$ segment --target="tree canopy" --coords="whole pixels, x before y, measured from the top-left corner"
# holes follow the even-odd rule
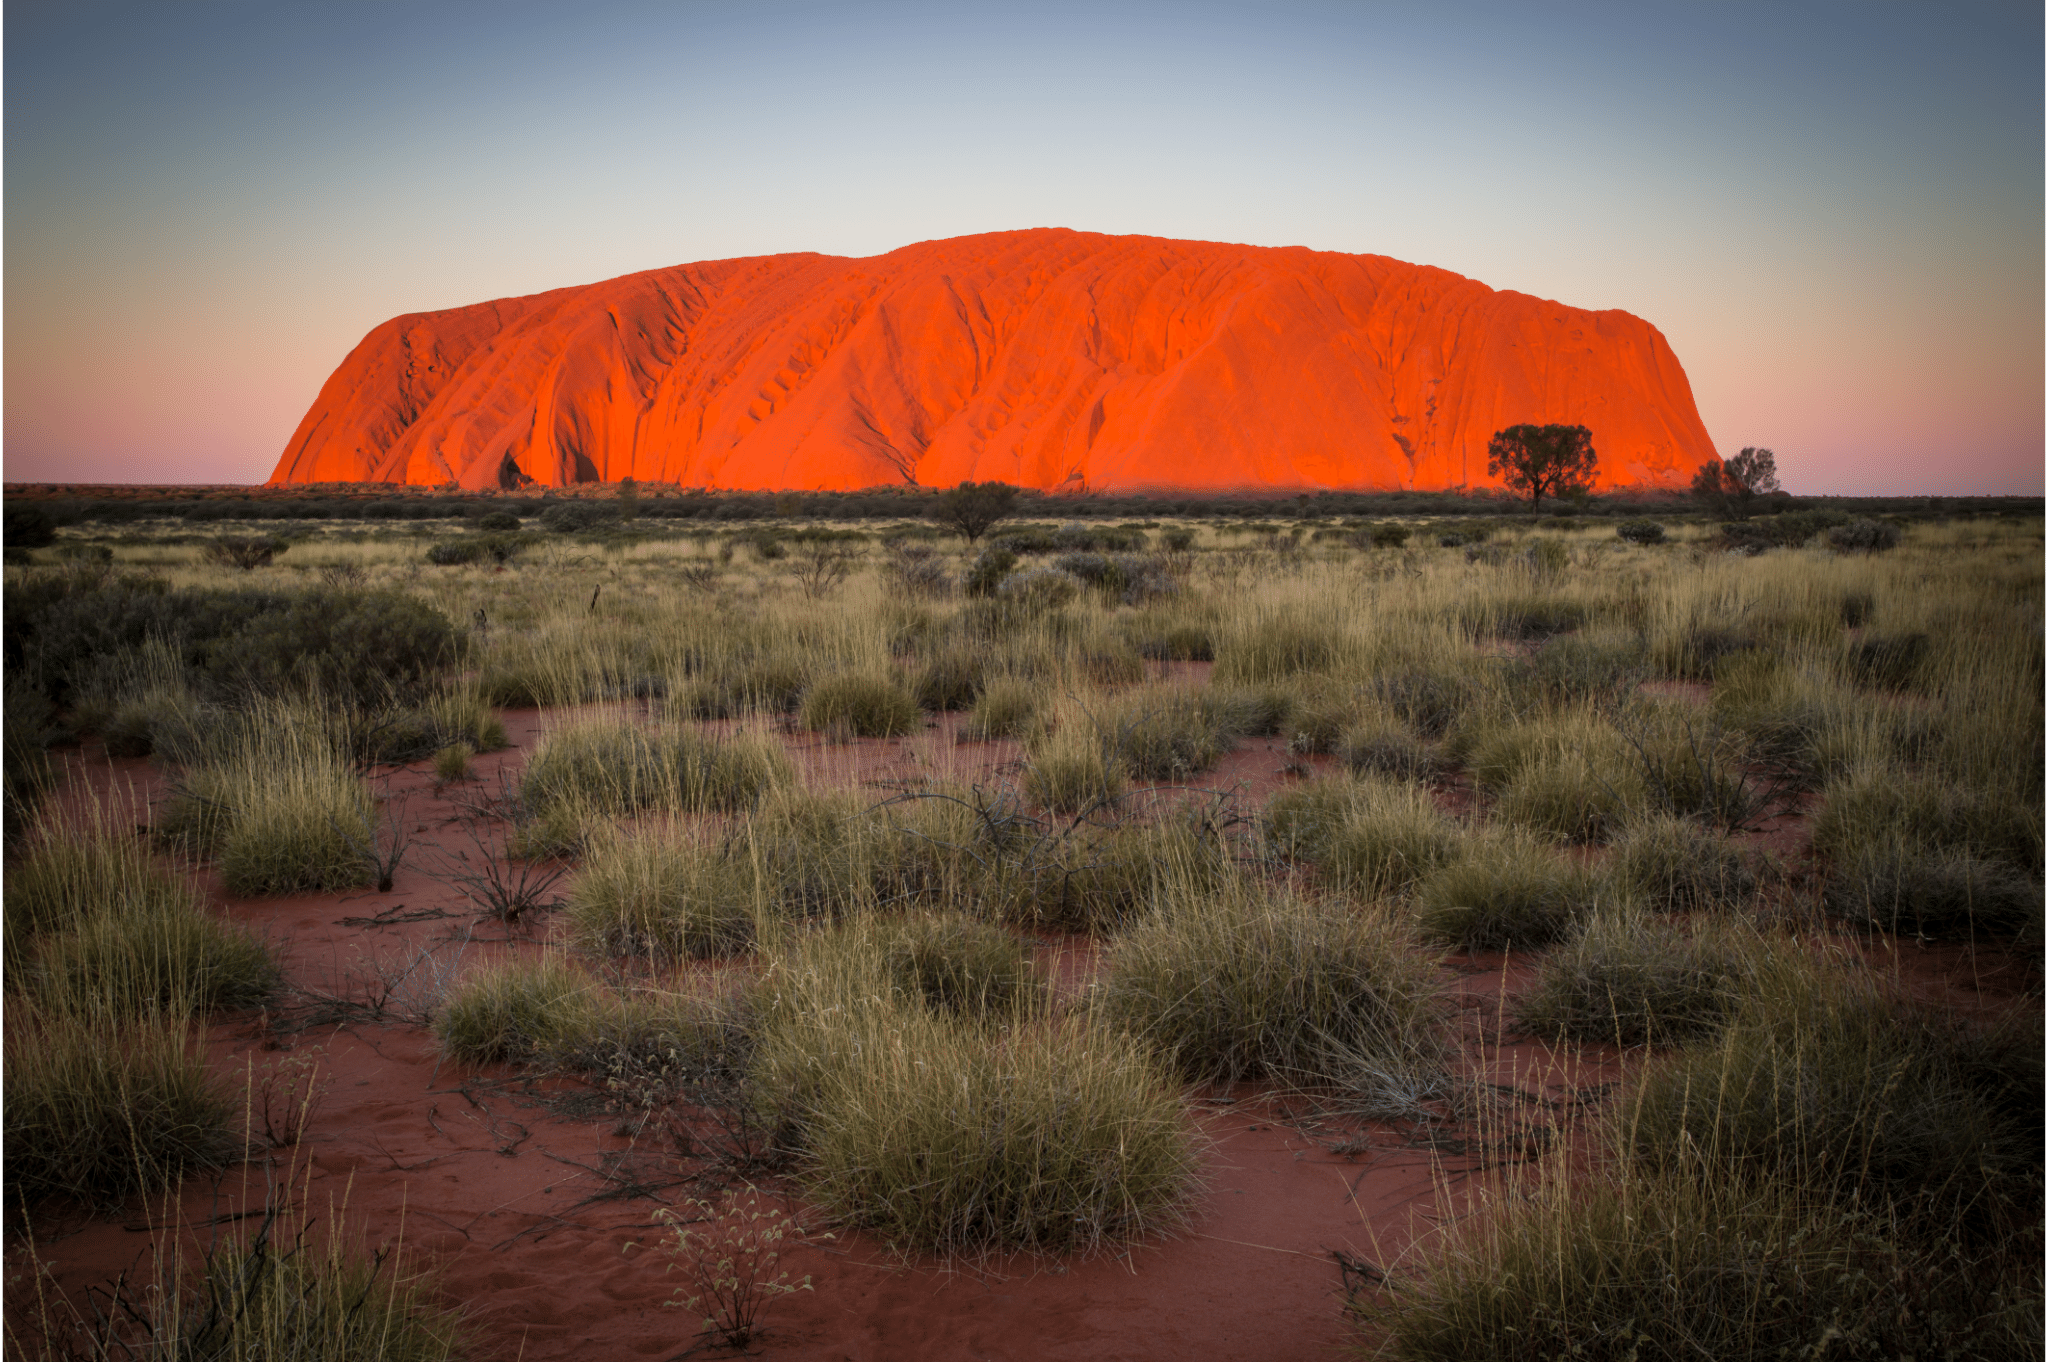
[[[930,514],[932,518],[960,532],[971,544],[993,525],[1012,514],[1018,489],[1000,482],[977,483],[963,482],[954,488],[939,495],[932,504]]]
[[[1508,487],[1529,497],[1533,509],[1545,495],[1562,496],[1590,490],[1598,462],[1589,428],[1582,425],[1551,424],[1547,425],[1519,424],[1495,432],[1488,445],[1488,474],[1502,478]]]

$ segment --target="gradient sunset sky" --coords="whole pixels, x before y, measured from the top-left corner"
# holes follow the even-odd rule
[[[1038,226],[1386,254],[1581,307],[1627,309],[1660,327],[1683,364],[1717,447],[1772,446],[1787,489],[1810,494],[2043,492],[2043,11],[2036,3],[1118,3],[402,3],[14,3],[5,8],[5,476],[9,481],[261,482],[331,369],[382,319],[691,261],[799,250],[862,256],[941,236]]]

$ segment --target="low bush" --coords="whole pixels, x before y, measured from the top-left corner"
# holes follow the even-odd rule
[[[433,760],[436,779],[444,784],[468,779],[471,773],[471,763],[476,754],[475,749],[465,742],[445,746],[436,751]]]
[[[444,566],[468,565],[483,562],[502,564],[516,557],[526,546],[526,537],[516,534],[482,534],[464,538],[439,542],[429,547],[425,556],[428,563]]]
[[[508,511],[490,511],[478,518],[475,526],[481,531],[493,533],[505,533],[517,531],[522,527],[519,516]]]
[[[1899,531],[1892,525],[1865,518],[1859,518],[1827,530],[1827,541],[1832,548],[1844,552],[1876,553],[1895,548],[1899,541]]]
[[[74,1015],[96,1013],[119,1019],[153,1016],[188,1017],[225,1009],[253,1007],[270,997],[280,983],[280,972],[269,951],[252,934],[208,914],[193,895],[185,901],[114,901],[100,904],[92,914],[44,940],[26,977],[35,996]]]
[[[1616,528],[1617,537],[1627,542],[1640,545],[1651,545],[1663,543],[1666,537],[1665,527],[1654,520],[1637,520],[1622,521]]]
[[[1883,1212],[1816,1203],[1795,1185],[1719,1186],[1679,1174],[1629,1171],[1585,1185],[1559,1171],[1542,1179],[1535,1194],[1509,1199],[1465,1223],[1401,1290],[1351,1298],[1351,1313],[1381,1354],[1419,1362],[1522,1362],[1546,1358],[2023,1358],[2039,1351],[2038,1298],[2026,1275],[1951,1248],[1902,1238]]]
[[[1221,893],[1175,896],[1112,943],[1094,1004],[1107,1022],[1148,1040],[1190,1081],[1270,1077],[1391,1093],[1432,1088],[1442,1080],[1444,1005],[1434,965],[1393,917],[1240,883]]]
[[[1052,566],[1037,566],[1012,572],[1003,579],[994,593],[1001,601],[1027,613],[1042,613],[1060,609],[1072,603],[1078,595],[1082,585],[1076,578]]]
[[[1545,843],[1521,834],[1506,833],[1472,841],[1463,858],[1433,872],[1416,886],[1418,922],[1425,936],[1474,949],[1526,948],[1559,940],[1611,893],[1597,875]]]
[[[460,660],[465,639],[438,610],[406,594],[391,591],[353,592],[321,588],[295,593],[279,608],[263,611],[238,630],[206,647],[206,673],[218,684],[253,694],[272,694],[289,689],[312,689],[329,696],[382,696],[395,687],[416,685],[441,674]]]
[[[1090,717],[1105,759],[1130,779],[1181,781],[1211,767],[1234,745],[1235,735],[1224,707],[1216,704],[1211,693],[1186,687],[1157,686],[1132,690],[1100,703]]]
[[[1910,688],[1919,676],[1927,658],[1930,640],[1925,633],[1860,638],[1848,647],[1847,660],[1849,673],[1858,684],[1880,689],[1901,690]]]
[[[374,883],[375,803],[363,783],[338,762],[309,757],[303,766],[264,767],[255,754],[221,772],[213,794],[227,809],[217,845],[223,888],[237,897],[267,897],[302,892],[325,892]]]
[[[2037,874],[2044,858],[2039,804],[1957,786],[1935,775],[1880,765],[1865,766],[1827,783],[1811,827],[1814,850],[1834,859],[1853,860],[1900,850],[1951,853],[1973,859],[1996,861]]]
[[[613,504],[590,500],[563,500],[555,502],[540,514],[540,524],[547,530],[558,534],[585,533],[604,530],[616,526],[622,519],[621,509]]]
[[[805,693],[798,711],[799,722],[807,729],[847,737],[890,737],[916,732],[922,723],[918,701],[891,676],[858,672],[841,672],[815,679]]]
[[[1328,623],[1299,612],[1262,616],[1219,642],[1213,680],[1225,684],[1255,684],[1294,681],[1307,674],[1329,671],[1340,662],[1344,641]]]
[[[995,596],[1003,582],[1008,579],[1016,568],[1019,557],[1015,552],[998,544],[992,544],[980,551],[968,568],[963,579],[963,589],[968,596],[983,598]]]

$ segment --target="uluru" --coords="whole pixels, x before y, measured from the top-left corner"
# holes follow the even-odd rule
[[[1049,491],[1425,489],[1490,486],[1485,448],[1493,431],[1519,422],[1583,424],[1592,430],[1602,486],[1681,487],[1713,452],[1682,367],[1657,328],[1623,310],[1582,310],[1382,256],[1037,229],[926,241],[868,259],[797,253],[686,264],[538,294],[396,317],[371,330],[328,379],[272,472],[270,483],[377,482],[481,488],[638,480],[705,488],[834,490],[995,480]]]

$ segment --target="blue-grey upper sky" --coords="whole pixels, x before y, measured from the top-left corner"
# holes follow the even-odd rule
[[[10,480],[255,481],[265,478],[329,370],[384,318],[695,260],[796,250],[867,256],[930,237],[1043,225],[1392,255],[1583,307],[1621,307],[1658,325],[1685,366],[1718,447],[1772,446],[1788,488],[1808,492],[2041,492],[2043,481],[2043,14],[2039,4],[1274,3],[584,3],[16,3],[5,28],[5,474]]]

